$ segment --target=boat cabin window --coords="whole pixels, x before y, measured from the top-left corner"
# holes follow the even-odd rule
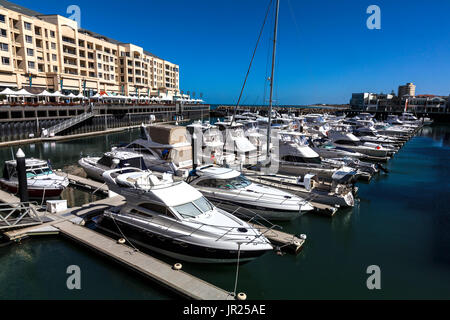
[[[138,168],[142,170],[147,170],[147,168],[143,159],[144,158],[138,157],[137,158],[133,158],[125,160],[121,160],[119,164],[120,169],[121,168],[128,167]]]
[[[361,141],[356,141],[342,140],[338,140],[334,142],[337,144],[351,146],[357,146],[361,145]]]
[[[108,167],[111,167],[113,163],[111,157],[107,156],[103,156],[98,162],[98,164]]]
[[[211,204],[205,197],[202,197],[194,201],[194,204],[203,212],[207,212],[213,210],[213,206]]]
[[[211,204],[206,198],[202,197],[194,201],[173,207],[183,218],[187,218],[191,217],[194,218],[202,214],[210,211],[213,210],[213,206]]]
[[[320,164],[321,162],[321,161],[320,157],[306,158],[298,156],[292,155],[286,155],[288,156],[283,156],[282,159],[284,161],[297,163],[301,163]]]
[[[229,190],[232,189],[237,189],[244,188],[250,185],[252,183],[245,176],[241,175],[234,178],[226,179],[206,179],[201,181],[196,185],[207,187],[223,189]]]
[[[171,218],[176,219],[172,212],[169,211],[167,207],[153,203],[141,203],[139,206],[145,209],[149,210],[158,214],[167,216]]]
[[[176,206],[174,208],[183,218],[194,217],[195,217],[202,214],[203,212],[194,205],[194,204],[190,202],[182,205]]]
[[[38,168],[40,169],[35,169],[27,170],[27,174],[26,172],[27,178],[29,178],[42,175],[48,175],[53,173],[51,169],[49,168]]]

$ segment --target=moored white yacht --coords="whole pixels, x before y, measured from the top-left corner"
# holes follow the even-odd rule
[[[200,191],[219,207],[239,215],[247,217],[252,217],[256,215],[268,220],[291,220],[296,218],[305,213],[314,209],[305,199],[287,192],[264,185],[252,182],[239,172],[235,170],[226,168],[221,168],[211,165],[197,168],[186,181]]]
[[[178,175],[187,175],[187,173],[192,166],[192,149],[191,144],[187,139],[186,127],[163,125],[154,125],[146,127],[141,125],[141,137],[133,142],[119,146],[117,150],[129,151],[142,154],[146,165],[149,170],[172,173]]]
[[[358,178],[356,170],[341,164],[341,165],[334,163],[332,164],[324,162],[317,153],[308,146],[306,137],[302,133],[285,131],[278,132],[279,138],[279,154],[277,160],[277,155],[273,155],[274,161],[278,161],[279,169],[277,170],[281,173],[297,176],[308,174],[313,174],[322,179],[325,179],[330,181],[338,178],[340,183],[348,184],[349,183],[353,183]]]
[[[387,148],[378,143],[363,142],[350,132],[343,130],[339,130],[333,129],[328,132],[328,136],[333,142],[336,146],[339,146],[354,150],[354,151],[371,156],[378,157],[388,157],[393,155],[397,150]]]
[[[228,163],[229,164],[235,162],[235,157],[234,153],[224,152],[224,143],[222,134],[219,130],[218,127],[209,123],[199,121],[191,124],[186,127],[190,135],[192,135],[195,133],[201,136],[201,153],[202,163],[212,164],[211,163],[223,165]]]
[[[69,184],[67,176],[58,175],[52,170],[47,161],[31,158],[25,160],[27,181],[27,188],[29,197],[33,198],[54,197],[58,197],[61,193]],[[18,180],[17,165],[17,160],[10,160],[5,162],[3,172],[3,176],[0,180],[1,187],[12,193],[17,193],[19,184]]]
[[[139,168],[145,170],[147,169],[145,162],[143,158],[143,155],[135,152],[119,150],[113,148],[113,151],[108,152],[104,153],[102,157],[84,157],[79,160],[78,163],[84,170],[86,172],[87,176],[97,180],[103,181],[103,173],[110,170],[115,169],[131,167]]]
[[[257,230],[245,222],[225,211],[214,206],[197,190],[183,181],[173,182],[170,175],[165,174],[161,180],[149,171],[145,171],[135,168],[110,170],[103,174],[104,179],[112,191],[126,197],[126,205],[105,211],[97,226],[121,236],[126,235],[127,239],[135,244],[173,258],[191,262],[214,263],[233,263],[237,261],[244,262],[252,260],[273,249],[269,241]]]

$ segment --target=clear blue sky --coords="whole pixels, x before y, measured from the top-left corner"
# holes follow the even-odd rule
[[[444,0],[369,0],[281,0],[280,9],[279,40],[276,69],[275,98],[279,104],[348,103],[352,92],[388,92],[407,82],[414,82],[417,86],[417,92],[444,95],[450,95],[450,1]],[[26,0],[16,0],[15,3],[43,13],[66,15],[66,7],[74,3],[82,9],[82,27],[125,42],[135,43],[163,58],[179,64],[181,73],[180,84],[182,91],[203,92],[208,103],[235,103],[260,29],[269,0],[176,0],[164,1],[48,0],[44,1]],[[270,41],[273,25],[273,14],[268,22],[242,102],[246,104],[262,103],[263,99]],[[377,4],[381,9],[381,30],[370,30],[366,28],[367,6]]]

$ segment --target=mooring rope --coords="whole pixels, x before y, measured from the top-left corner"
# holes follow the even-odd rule
[[[133,247],[134,251],[133,253],[135,252],[139,252],[139,249],[136,248],[130,240],[126,237],[117,223],[112,213],[111,216],[111,217],[118,230],[124,239]]]
[[[236,297],[237,286],[238,282],[239,269],[240,255],[240,248],[241,244],[239,242],[238,244],[238,253],[237,262],[236,273],[234,289],[234,296]]]

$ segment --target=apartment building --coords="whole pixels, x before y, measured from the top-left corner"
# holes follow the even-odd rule
[[[406,95],[411,97],[415,96],[415,94],[416,86],[412,83],[406,83],[408,84],[399,86],[398,91],[398,97],[402,98],[402,97]]]
[[[55,91],[59,90],[66,91],[91,93],[102,92],[110,92],[122,94],[158,95],[162,93],[177,94],[179,90],[179,65],[164,60],[136,45],[118,41],[78,27],[75,21],[59,15],[45,15],[19,6],[7,1],[0,0],[0,88],[20,88],[25,87],[40,88]]]

